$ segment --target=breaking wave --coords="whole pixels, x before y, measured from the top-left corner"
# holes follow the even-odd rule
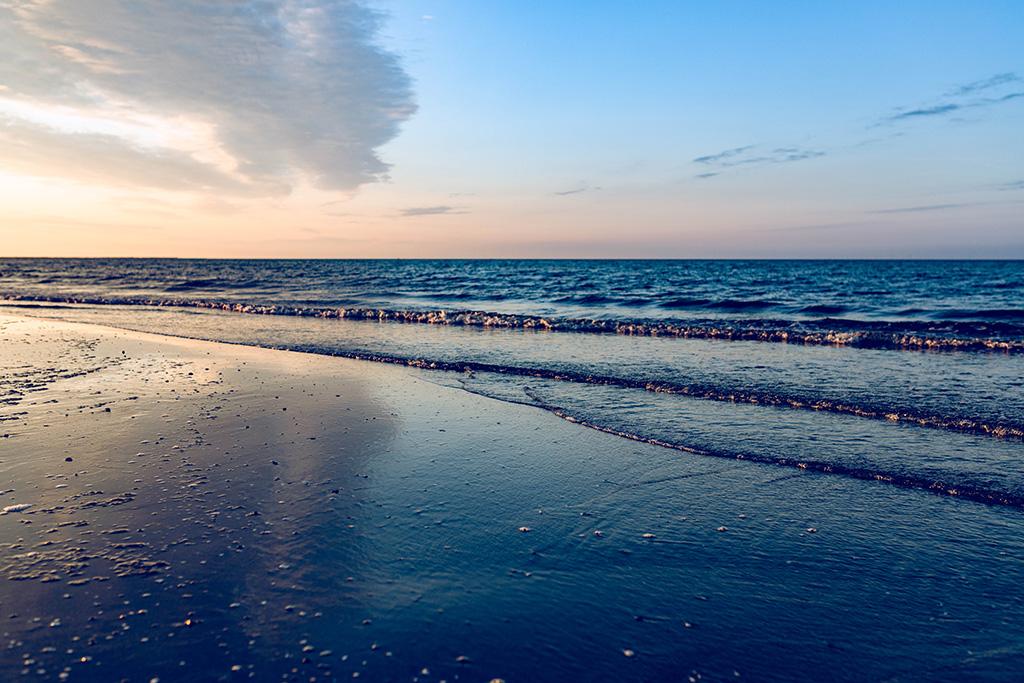
[[[357,307],[310,307],[218,301],[202,299],[113,297],[62,297],[6,293],[2,300],[79,304],[195,308],[244,314],[311,317],[489,328],[527,329],[563,332],[749,341],[836,346],[871,349],[955,351],[963,352],[986,351],[1014,353],[1024,352],[1024,325],[950,320],[936,321],[869,321],[835,318],[810,320],[754,319],[741,320],[691,319],[681,320],[547,317],[471,310],[430,310]]]

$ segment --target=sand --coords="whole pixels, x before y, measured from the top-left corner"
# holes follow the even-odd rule
[[[637,680],[1013,680],[1024,667],[1024,521],[1021,511],[840,477],[702,457],[628,441],[576,425],[534,408],[503,403],[442,386],[417,370],[320,356],[179,339],[80,324],[3,316],[0,320],[0,509],[0,680],[408,680],[430,681]]]

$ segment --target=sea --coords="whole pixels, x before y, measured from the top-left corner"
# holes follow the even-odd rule
[[[779,469],[874,481],[906,491],[967,498],[988,505],[1024,507],[1024,261],[654,260],[193,260],[171,259],[0,259],[0,310],[178,336],[399,364],[417,368],[436,382],[500,400],[531,405],[593,429],[679,451],[685,456],[756,461]]]

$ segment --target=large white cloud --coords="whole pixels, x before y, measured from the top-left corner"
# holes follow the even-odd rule
[[[160,187],[213,189],[241,193],[280,192],[301,181],[323,188],[347,190],[381,178],[387,170],[376,149],[396,135],[400,124],[414,113],[410,81],[396,57],[375,43],[382,17],[361,3],[347,0],[0,0],[0,166],[51,173],[62,167],[75,176],[97,177]]]

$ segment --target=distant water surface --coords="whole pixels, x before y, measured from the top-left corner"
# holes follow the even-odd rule
[[[1,259],[0,266],[5,291],[27,295],[108,297],[193,298],[291,306],[363,306],[427,310],[439,308],[480,309],[520,314],[633,319],[661,318],[749,320],[770,318],[807,320],[830,318],[863,321],[976,322],[998,332],[1005,323],[1024,324],[1024,261],[613,261],[285,260],[281,261],[124,259]]]

